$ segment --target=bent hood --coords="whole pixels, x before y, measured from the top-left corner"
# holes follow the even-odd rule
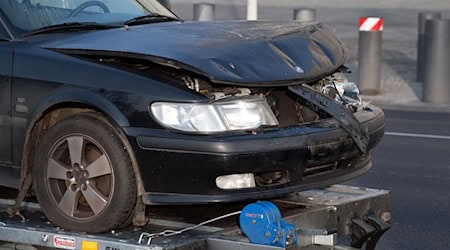
[[[71,54],[112,55],[130,57],[144,58],[161,63],[191,70],[206,76],[216,83],[227,83],[253,85],[266,85],[296,81],[307,81],[314,80],[335,71],[348,60],[349,54],[340,41],[328,30],[320,24],[314,23],[258,21],[224,21],[222,22],[180,22],[160,23],[123,28],[84,33],[79,34],[55,41],[47,42],[43,47]]]

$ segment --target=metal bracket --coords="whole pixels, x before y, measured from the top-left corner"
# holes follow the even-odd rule
[[[305,104],[311,109],[316,111],[321,110],[325,112],[337,120],[341,127],[345,130],[355,143],[357,147],[363,154],[367,152],[368,145],[369,141],[368,133],[363,129],[361,125],[358,121],[353,115],[350,111],[340,104],[336,102],[330,97],[322,94],[309,87],[308,85],[297,85],[295,86],[290,86],[289,90],[296,94],[307,101]]]
[[[377,243],[384,233],[391,228],[389,224],[383,221],[377,216],[373,212],[363,216],[365,219],[356,218],[352,219],[352,223],[351,227],[352,231],[352,247],[360,248],[364,247],[363,246],[365,242],[366,244],[365,250],[374,250]]]
[[[351,246],[354,247],[358,248],[362,248],[365,242],[376,233],[376,229],[367,223],[363,220],[359,218],[354,218],[356,219],[352,219],[351,231],[352,233],[352,241]]]
[[[386,231],[390,229],[391,226],[387,223],[382,220],[373,213],[371,213],[367,215],[367,222],[371,225],[376,228],[377,232],[371,237],[367,243],[366,248],[368,250],[375,249],[375,247],[379,240]]]
[[[337,229],[333,228],[334,229],[320,229],[304,228],[300,228],[296,231],[301,235],[306,236],[310,236],[311,238],[311,242],[312,244],[328,246],[332,246],[336,245],[337,239]]]

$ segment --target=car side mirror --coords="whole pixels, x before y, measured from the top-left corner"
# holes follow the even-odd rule
[[[171,9],[171,0],[160,0],[158,1],[166,7],[166,8]]]

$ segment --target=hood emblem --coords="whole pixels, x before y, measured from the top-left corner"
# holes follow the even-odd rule
[[[300,74],[304,74],[305,73],[303,69],[299,66],[296,66],[294,67],[296,72]]]

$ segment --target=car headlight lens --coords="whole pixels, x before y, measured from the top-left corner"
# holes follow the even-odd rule
[[[248,97],[223,101],[223,100],[207,104],[203,103],[198,104],[192,103],[180,103],[158,102],[151,104],[151,110],[152,114],[161,125],[174,129],[187,132],[209,133],[240,130],[247,130],[256,129],[262,126],[274,126],[278,125],[278,121],[272,111],[263,97]]]

